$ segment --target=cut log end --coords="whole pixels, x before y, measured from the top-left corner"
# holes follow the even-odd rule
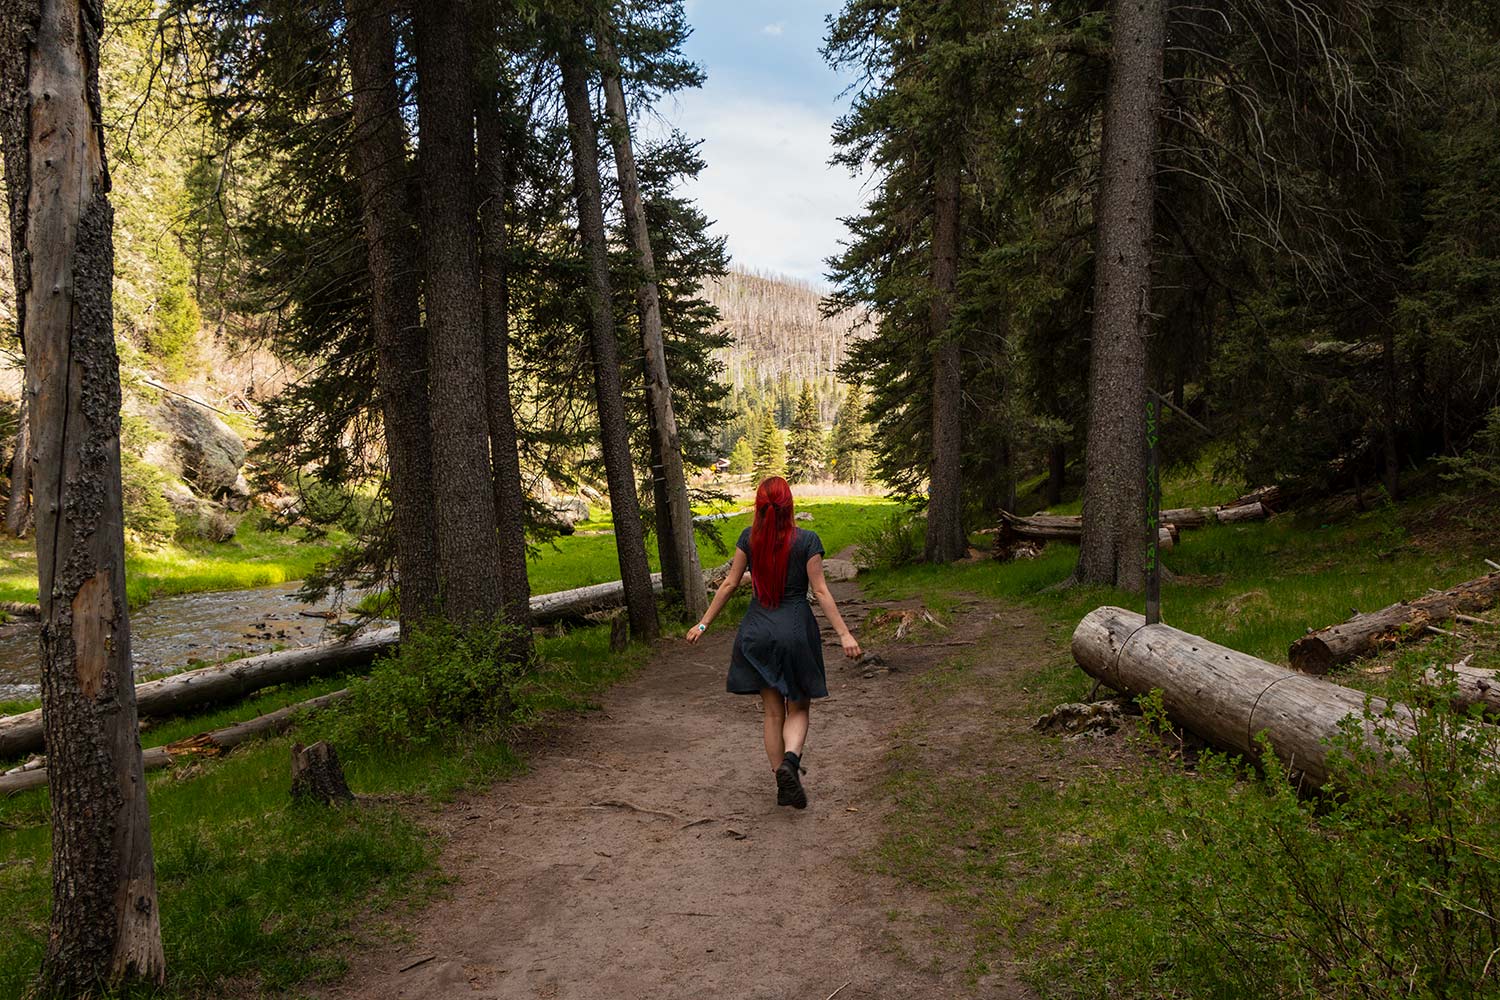
[[[1316,634],[1310,634],[1293,642],[1289,650],[1289,662],[1294,669],[1302,673],[1320,676],[1327,674],[1336,664],[1336,658],[1326,642]]]
[[[336,752],[330,744],[320,741],[309,746],[294,744],[292,751],[290,796],[297,802],[315,802],[326,805],[353,801],[353,795],[348,786]]]

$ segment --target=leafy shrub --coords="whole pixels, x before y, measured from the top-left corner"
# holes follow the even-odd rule
[[[925,519],[913,516],[907,511],[899,511],[890,515],[859,535],[856,543],[863,563],[873,569],[891,569],[912,564],[921,559],[925,545]]]
[[[162,490],[167,478],[155,468],[147,464],[131,451],[122,449],[121,463],[122,496],[124,511],[124,526],[134,539],[143,544],[154,546],[164,544],[171,540],[178,527],[173,511],[163,495]]]
[[[416,629],[403,640],[399,652],[378,660],[368,677],[354,682],[350,697],[336,717],[330,739],[356,750],[389,745],[426,745],[437,741],[467,725],[500,726],[512,720],[514,703],[511,693],[514,683],[531,665],[515,661],[514,652],[515,628],[498,621],[488,626],[463,629],[437,618]]]
[[[1489,411],[1484,428],[1475,434],[1467,451],[1461,456],[1440,458],[1444,470],[1444,478],[1457,481],[1465,485],[1483,489],[1500,489],[1500,406]]]
[[[179,513],[176,518],[175,538],[182,542],[202,540],[218,544],[227,542],[235,537],[238,527],[238,519],[220,510],[206,507],[191,513]]]
[[[1334,775],[1317,797],[1301,795],[1266,745],[1259,776],[1241,759],[1205,753],[1190,776],[1172,762],[1147,781],[1113,853],[1121,867],[1099,891],[1124,903],[1087,914],[1056,969],[1091,963],[1111,995],[1137,996],[1422,998],[1500,996],[1500,731],[1453,710],[1413,684],[1398,684],[1396,693],[1416,708],[1415,734],[1403,742],[1388,734],[1372,746],[1363,737],[1378,713],[1352,718],[1334,742]]]

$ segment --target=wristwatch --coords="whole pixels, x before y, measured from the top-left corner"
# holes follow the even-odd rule
[[[701,622],[696,625],[696,627],[700,634],[705,632],[708,626]]]

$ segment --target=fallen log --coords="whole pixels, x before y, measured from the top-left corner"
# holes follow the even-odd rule
[[[1289,663],[1303,673],[1322,674],[1336,666],[1373,653],[1382,648],[1420,637],[1428,627],[1438,622],[1450,620],[1460,613],[1469,613],[1487,610],[1500,601],[1500,572],[1491,574],[1409,602],[1399,602],[1373,612],[1357,614],[1344,623],[1308,633],[1292,643],[1289,649]]]
[[[1082,517],[1077,515],[1035,515],[1027,517],[1016,516],[1002,511],[1001,515],[1004,521],[1004,528],[1001,533],[1013,540],[1056,541],[1078,542],[1081,538],[1083,525]],[[1159,548],[1171,549],[1179,539],[1180,525],[1168,523],[1163,516],[1163,525],[1159,530]]]
[[[1329,740],[1338,734],[1345,719],[1364,716],[1367,696],[1362,692],[1299,673],[1162,624],[1147,625],[1143,616],[1118,607],[1101,607],[1084,618],[1073,634],[1072,651],[1076,661],[1087,673],[1120,693],[1139,696],[1159,689],[1170,720],[1216,746],[1251,756],[1258,755],[1257,734],[1265,732],[1276,755],[1308,786],[1319,787],[1328,779]],[[1371,712],[1377,717],[1390,706],[1393,715],[1365,723],[1366,738],[1374,742],[1377,726],[1390,736],[1405,740],[1414,730],[1409,709],[1370,698]]]
[[[396,648],[400,631],[392,625],[368,629],[353,638],[269,653],[184,672],[137,685],[137,708],[141,716],[165,716],[242,698],[246,695],[278,684],[299,682],[367,666],[377,657]],[[618,581],[532,597],[530,601],[533,624],[580,619],[590,613],[624,606],[623,585]],[[42,713],[39,709],[0,719],[0,761],[36,751],[43,747]],[[653,576],[654,589],[661,591],[660,573]]]
[[[142,756],[144,770],[149,771],[171,766],[177,759],[186,757],[219,756],[252,739],[286,731],[297,714],[323,708],[348,696],[348,688],[301,702],[225,728],[200,734],[164,746],[145,749]],[[40,766],[33,763],[0,776],[0,795],[7,795],[47,785],[47,772],[44,760]]]
[[[1423,684],[1439,687],[1454,684],[1453,703],[1462,710],[1478,704],[1488,713],[1500,714],[1500,675],[1495,671],[1469,666],[1472,655],[1457,663],[1427,670],[1422,677]]]

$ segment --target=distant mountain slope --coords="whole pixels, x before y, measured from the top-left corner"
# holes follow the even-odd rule
[[[727,380],[737,388],[756,382],[765,385],[785,374],[795,382],[826,379],[846,356],[848,344],[863,335],[862,317],[852,314],[824,320],[819,311],[821,293],[812,283],[789,277],[737,268],[705,288],[705,296],[718,307],[733,338],[734,344],[723,352]]]

